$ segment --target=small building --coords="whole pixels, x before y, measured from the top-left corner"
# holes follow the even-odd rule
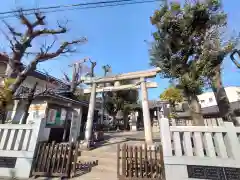
[[[37,115],[39,114],[38,111],[44,105],[46,106],[44,116],[45,114],[44,120],[45,119],[44,133],[41,136],[41,140],[47,141],[66,142],[70,141],[74,141],[78,138],[83,138],[84,128],[87,120],[88,106],[89,105],[88,101],[83,101],[79,100],[70,93],[68,92],[60,92],[54,91],[56,92],[48,92],[38,96],[33,100],[29,109],[29,115],[27,119],[27,124],[35,121]],[[16,124],[20,123],[24,113],[23,110],[25,103],[26,96],[22,95],[17,97],[16,95],[15,100],[19,101],[17,108],[14,111],[14,115],[12,123]],[[94,121],[97,121],[97,115],[98,111],[95,111]]]
[[[200,103],[202,108],[208,107],[212,107],[217,105],[217,104],[214,93],[212,91],[210,92],[206,92],[199,95],[198,94],[199,103]],[[240,87],[232,86],[228,86],[230,87],[225,87],[225,90],[230,103],[240,101]]]
[[[31,72],[24,81],[19,89],[21,92],[23,88],[26,91],[33,87],[33,85],[37,82],[38,84],[36,90],[42,92],[40,91],[44,91],[46,87],[49,89],[57,89],[61,88],[65,89],[69,87],[69,85],[64,82],[63,81],[48,74],[37,70]],[[0,54],[0,85],[2,84],[5,74],[7,67],[8,62],[8,58],[7,54],[1,53]],[[16,104],[20,101],[16,100],[13,103],[8,105],[7,109],[8,111],[6,117],[5,117],[7,121],[11,120],[13,117],[12,112],[18,105]],[[81,89],[77,89],[78,92],[81,93]],[[1,122],[1,117],[0,120]]]

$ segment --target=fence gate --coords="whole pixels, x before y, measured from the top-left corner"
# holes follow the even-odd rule
[[[155,147],[154,149],[148,148],[147,148],[146,144],[144,147],[140,146],[130,146],[126,144],[123,144],[122,148],[118,143],[117,154],[117,175],[119,180],[152,180],[164,180],[164,167],[162,155],[162,151],[161,146]]]
[[[72,177],[75,175],[76,171],[77,162],[77,158],[79,154],[78,149],[78,143],[73,143],[61,144],[59,143],[55,144],[55,142],[51,143],[46,143],[40,142],[37,149],[35,159],[33,164],[32,175],[35,176],[56,177]]]

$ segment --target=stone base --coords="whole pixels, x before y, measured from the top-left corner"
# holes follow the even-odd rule
[[[104,132],[102,131],[96,131],[98,132],[94,132],[93,137],[94,141],[97,142],[105,140],[104,139]]]
[[[89,141],[91,142],[84,140],[80,145],[80,150],[84,150],[88,151],[92,149],[93,147],[92,143],[94,142]]]
[[[131,131],[137,131],[137,126],[131,126]]]

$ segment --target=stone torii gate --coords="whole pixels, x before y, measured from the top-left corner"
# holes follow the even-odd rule
[[[87,121],[85,133],[85,140],[83,145],[85,148],[89,148],[90,138],[91,140],[93,122],[95,105],[96,101],[96,92],[100,92],[117,91],[122,90],[137,89],[141,89],[142,102],[143,118],[144,122],[145,140],[147,144],[152,144],[152,135],[151,124],[149,108],[148,103],[148,95],[147,88],[156,88],[158,83],[154,82],[146,82],[146,79],[156,77],[157,73],[160,72],[160,68],[155,68],[155,69],[133,72],[110,76],[98,78],[91,78],[87,80],[83,80],[85,84],[91,85],[91,88],[85,89],[84,90],[84,94],[91,93],[87,119]],[[121,80],[137,80],[138,82],[134,84],[122,85],[120,83]],[[101,87],[97,87],[101,84],[106,83],[112,83],[110,82],[114,82],[114,86]]]

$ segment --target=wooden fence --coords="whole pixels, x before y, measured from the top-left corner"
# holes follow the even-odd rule
[[[145,145],[144,147],[140,146],[129,146],[125,143],[121,148],[119,144],[118,143],[117,154],[117,175],[119,179],[120,180],[162,180],[164,179],[164,175],[163,162],[161,146],[150,149]]]
[[[78,146],[79,145],[70,143],[71,144],[55,144],[55,142],[51,143],[47,143],[41,142],[38,144],[38,148],[36,153],[35,160],[33,166],[32,175],[35,176],[42,176],[49,177],[53,176],[60,177],[69,177],[72,175],[69,173],[74,172],[74,171],[73,167],[77,167],[73,165],[76,163],[78,154]]]
[[[33,164],[32,175],[34,176],[55,177],[68,177],[66,178],[77,176],[75,175],[80,175],[90,171],[91,167],[95,166],[98,163],[92,162],[94,163],[87,163],[77,162],[78,156],[80,155],[79,148],[79,143],[58,143],[56,144],[55,142],[49,143],[42,142],[40,143],[39,143],[35,157],[35,160]]]

